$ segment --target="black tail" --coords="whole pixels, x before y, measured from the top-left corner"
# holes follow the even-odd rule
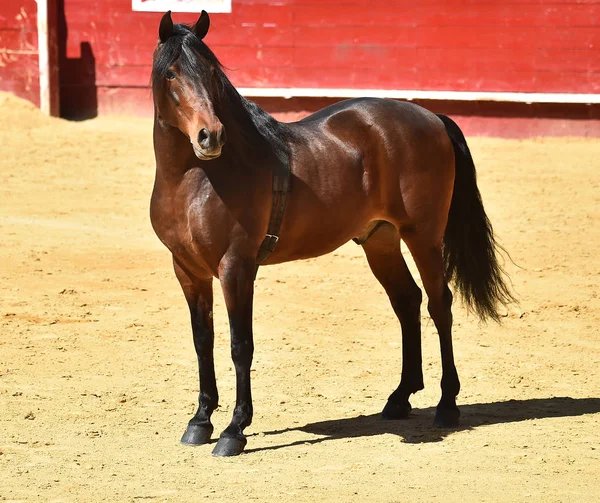
[[[498,305],[505,305],[516,301],[504,280],[504,272],[498,262],[497,253],[499,246],[495,240],[491,224],[485,213],[476,181],[476,173],[474,163],[463,133],[453,120],[443,115],[437,115],[443,121],[454,148],[456,169],[454,187],[448,221],[443,242],[443,251],[447,280],[452,281],[469,309],[473,311],[483,320],[490,318],[499,321]]]

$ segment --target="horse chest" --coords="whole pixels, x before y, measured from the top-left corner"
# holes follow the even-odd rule
[[[202,218],[203,210],[203,197],[198,197],[191,200],[185,197],[179,198],[159,193],[154,193],[151,202],[151,221],[156,234],[161,241],[171,252],[180,263],[185,264],[190,271],[196,270],[214,273],[218,265],[219,257],[215,257],[215,248],[212,244],[212,228],[210,221],[206,221]]]

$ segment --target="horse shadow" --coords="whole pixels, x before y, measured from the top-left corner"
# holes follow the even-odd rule
[[[96,80],[96,60],[91,43],[87,41],[80,42],[80,56],[75,58],[68,56],[68,39],[69,27],[65,12],[65,0],[57,0],[58,23],[57,34],[57,39],[59,55],[59,63],[58,68],[59,74],[60,116],[72,120],[84,120],[96,117],[98,113],[98,90]]]
[[[413,410],[408,419],[393,421],[381,419],[380,414],[362,415],[356,417],[331,420],[307,424],[303,426],[265,432],[264,435],[279,435],[284,433],[298,431],[320,436],[320,438],[303,440],[260,448],[248,449],[244,452],[255,452],[273,450],[304,444],[316,444],[333,440],[375,436],[385,434],[393,434],[402,437],[402,442],[413,444],[437,442],[456,432],[470,430],[481,426],[548,418],[573,417],[600,412],[600,398],[587,398],[554,397],[520,400],[513,400],[465,405],[461,406],[461,422],[458,427],[450,429],[435,428],[431,426],[435,412],[435,407]]]

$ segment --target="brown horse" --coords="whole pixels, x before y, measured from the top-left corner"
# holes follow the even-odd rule
[[[389,398],[381,416],[386,419],[406,418],[410,411],[409,396],[423,388],[420,322],[421,291],[411,276],[399,248],[402,239],[416,261],[428,299],[428,310],[440,335],[443,375],[434,426],[449,427],[456,425],[460,414],[455,401],[460,387],[452,350],[452,295],[446,283],[452,279],[458,292],[481,318],[498,319],[497,306],[513,300],[497,261],[495,240],[476,185],[475,167],[461,130],[450,118],[436,115],[416,105],[383,99],[353,99],[330,106],[294,124],[280,123],[236,92],[212,51],[202,42],[209,28],[209,16],[203,11],[195,26],[173,25],[169,11],[161,20],[152,73],[156,177],[151,203],[151,220],[158,237],[172,253],[175,271],[189,306],[200,381],[199,407],[182,438],[183,444],[208,444],[213,430],[210,418],[218,402],[213,356],[212,280],[217,277],[223,290],[231,331],[231,353],[236,373],[236,404],[232,419],[212,452],[223,457],[242,453],[246,443],[244,430],[251,422],[253,413],[250,378],[253,351],[252,315],[254,278],[259,263],[274,264],[326,254],[353,238],[363,246],[370,267],[388,295],[401,325],[403,346],[401,381]]]

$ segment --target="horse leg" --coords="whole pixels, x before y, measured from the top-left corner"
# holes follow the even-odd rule
[[[254,261],[245,261],[234,260],[226,263],[219,268],[219,274],[229,318],[231,342],[231,354],[236,374],[236,403],[231,422],[221,434],[218,442],[213,451],[214,456],[232,456],[240,454],[243,450],[247,442],[243,430],[251,424],[253,413],[250,372],[254,349],[252,327],[252,315],[255,266]]]
[[[457,425],[460,416],[460,412],[456,405],[456,398],[460,389],[460,384],[454,361],[451,330],[452,326],[452,295],[446,281],[441,245],[429,246],[423,244],[415,235],[403,238],[409,247],[421,276],[422,282],[429,299],[428,304],[428,310],[438,332],[440,342],[442,366],[442,375],[441,384],[442,396],[437,408],[434,424],[437,427],[452,427]]]
[[[210,420],[211,415],[218,405],[218,394],[215,375],[213,353],[214,342],[212,278],[200,280],[192,280],[178,264],[174,262],[175,273],[181,285],[190,310],[194,345],[197,354],[199,373],[199,406],[195,415],[189,422],[186,430],[181,439],[181,443],[191,445],[201,445],[209,442],[213,430],[213,426]]]
[[[382,414],[383,419],[399,419],[406,418],[412,409],[408,399],[411,394],[423,389],[422,357],[421,349],[420,307],[422,299],[421,291],[413,279],[400,250],[400,236],[396,228],[390,224],[385,224],[378,229],[363,245],[368,262],[373,273],[385,290],[401,325],[402,337],[402,369],[400,383],[398,387],[390,396]]]

